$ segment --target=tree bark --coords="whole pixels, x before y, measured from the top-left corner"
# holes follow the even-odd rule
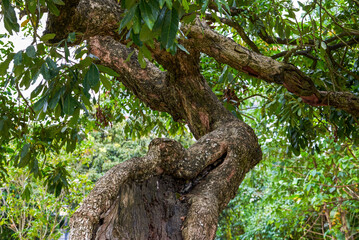
[[[60,10],[60,17],[49,16],[46,32],[56,33],[56,41],[60,40],[72,31],[84,33],[83,40],[87,40],[90,52],[99,58],[100,63],[112,68],[121,75],[120,81],[141,100],[154,110],[168,112],[177,121],[185,121],[198,141],[188,149],[184,149],[179,142],[168,139],[156,139],[151,142],[147,156],[131,159],[114,167],[103,176],[72,217],[70,223],[71,230],[70,235],[72,240],[80,239],[214,239],[219,214],[235,195],[239,185],[247,172],[261,160],[261,150],[254,132],[249,126],[234,117],[218,100],[200,73],[199,62],[200,52],[195,45],[185,44],[189,54],[179,51],[174,57],[159,48],[152,49],[153,58],[165,68],[167,72],[160,71],[154,64],[147,62],[147,68],[141,69],[135,52],[128,62],[124,61],[133,50],[128,48],[119,41],[119,36],[115,33],[122,11],[116,0],[91,0],[89,1],[68,1]]]

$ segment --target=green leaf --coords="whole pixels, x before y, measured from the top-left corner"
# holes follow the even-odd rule
[[[25,201],[29,201],[30,199],[31,192],[30,190],[29,183],[28,185],[26,182],[25,187],[24,191],[23,191],[21,196]]]
[[[55,109],[55,118],[57,118],[58,119],[61,115],[61,106],[59,103]]]
[[[138,60],[140,64],[141,68],[146,68],[146,64],[147,65],[144,57],[142,51],[139,51],[138,56]]]
[[[159,0],[159,7],[162,8],[163,8],[165,1],[166,0]]]
[[[50,72],[48,67],[47,67],[46,63],[43,63],[40,69],[40,72],[45,80],[50,80],[51,78]]]
[[[182,18],[181,22],[185,23],[189,24],[187,23],[192,23],[193,21],[196,17],[196,13],[192,13],[194,14],[187,15]]]
[[[21,64],[23,59],[22,56],[22,51],[20,51],[16,53],[14,57],[14,65],[17,66]]]
[[[145,42],[154,38],[155,36],[153,32],[146,26],[148,25],[144,25],[141,29],[139,36],[140,40],[143,42]]]
[[[30,96],[31,98],[32,99],[38,96],[41,91],[42,90],[44,86],[43,84],[40,84],[32,91]]]
[[[172,10],[168,10],[165,17],[164,23],[162,29],[161,38],[161,42],[162,46],[168,49],[173,46],[175,39],[177,34],[178,28],[179,19],[177,11],[174,7]]]
[[[102,83],[107,90],[111,90],[112,85],[110,81],[105,76],[101,75],[100,78]]]
[[[17,19],[15,11],[11,4],[10,0],[3,0],[2,3],[2,8],[4,16],[4,25],[6,30],[11,34],[12,34],[12,31],[19,32],[20,28],[20,26],[17,22]]]
[[[31,45],[27,47],[26,50],[26,55],[31,58],[35,58],[36,56],[36,51],[34,46],[32,45]]]
[[[128,25],[133,19],[136,11],[138,7],[138,4],[137,4],[128,11],[127,12],[121,22],[120,25],[119,31],[121,31],[125,26],[129,26]]]
[[[98,70],[101,72],[108,74],[108,75],[117,77],[120,76],[119,74],[110,68],[107,67],[102,65],[97,65]]]
[[[152,30],[154,24],[157,16],[158,14],[158,10],[156,14],[156,11],[150,5],[147,1],[143,0],[141,0],[139,6],[141,12],[141,16],[144,21],[150,30]]]
[[[166,6],[162,8],[153,27],[152,31],[155,32],[159,31],[161,30],[163,25],[164,19],[165,16],[167,11],[167,7]]]
[[[72,115],[74,112],[78,104],[76,100],[69,94],[65,97],[64,103],[63,110],[64,113],[68,115]]]
[[[0,63],[0,76],[2,76],[6,74],[9,67],[9,65],[15,54],[14,53],[10,53],[4,62]]]
[[[30,154],[25,155],[22,159],[21,157],[19,164],[18,162],[18,167],[24,167],[29,163],[30,159]]]
[[[133,4],[134,6],[137,2],[138,1],[130,0],[122,0],[122,3],[121,3],[124,8],[129,9],[133,7]]]
[[[20,157],[21,155],[21,158],[24,158],[28,153],[31,145],[32,144],[28,143],[24,145],[22,149],[21,153]]]
[[[96,65],[92,63],[91,63],[90,67],[88,71],[85,76],[84,82],[90,87],[92,87],[96,86],[99,82],[99,71]]]
[[[65,42],[64,51],[65,49],[65,59],[68,63],[70,54],[67,44],[67,42]]]
[[[61,87],[63,88],[59,89],[51,99],[49,102],[49,105],[50,109],[54,109],[59,101],[60,99],[60,98],[64,92],[65,91],[65,87]]]
[[[186,10],[186,13],[189,9],[189,2],[188,4],[187,0],[182,0],[182,4],[183,8]]]
[[[46,2],[47,6],[51,13],[55,15],[55,16],[59,16],[60,12],[59,10],[54,3],[50,0],[46,0]]]
[[[35,177],[38,176],[39,172],[38,160],[36,158],[34,159],[33,159],[31,168],[30,172],[34,174]]]
[[[53,39],[56,35],[57,34],[51,33],[50,34],[46,34],[39,39],[44,42],[45,42]]]
[[[37,6],[37,0],[31,0],[27,2],[27,5],[29,10],[31,14],[35,14],[35,13]]]
[[[181,49],[181,50],[185,52],[189,55],[190,54],[186,48],[182,45],[181,44],[177,44],[177,47]]]
[[[203,3],[201,10],[202,13],[206,13],[205,12],[208,6],[209,2],[209,0],[205,0]]]
[[[167,7],[170,9],[172,9],[172,0],[165,0],[166,2]]]
[[[45,103],[47,108],[47,104],[48,96],[47,94],[46,96],[44,96],[37,101],[33,106],[33,110],[36,112],[38,112],[42,109],[43,109],[45,105]]]
[[[60,5],[65,5],[65,3],[61,0],[52,0],[55,4]]]
[[[321,47],[325,50],[327,49],[327,47],[326,43],[322,41],[321,43]]]
[[[144,44],[140,49],[140,53],[141,51],[144,56],[145,57],[150,60],[152,60],[152,54],[149,50]]]
[[[69,122],[68,125],[72,127],[76,125],[77,125],[79,117],[80,112],[80,108],[76,108],[76,109],[73,114],[73,116]]]
[[[134,34],[139,34],[139,33],[141,29],[141,24],[142,26],[141,22],[140,11],[139,7],[136,7],[134,16],[133,17],[133,22],[132,29]]]
[[[133,50],[127,57],[125,61],[126,62],[128,62],[131,58],[135,52],[135,50]]]

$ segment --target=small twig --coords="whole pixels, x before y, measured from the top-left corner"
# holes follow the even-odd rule
[[[354,159],[358,160],[358,159],[349,147],[348,144],[346,147],[349,152],[350,152]]]
[[[218,17],[218,18],[221,22],[222,23],[232,27],[236,30],[246,44],[255,52],[260,53],[260,52],[256,44],[249,38],[240,24],[231,20],[224,18]],[[206,14],[206,19],[212,22],[216,22],[216,19],[210,14]]]
[[[23,95],[20,89],[19,88],[18,84],[15,84],[16,89],[18,92],[18,93],[25,102],[28,107],[32,112],[33,114],[37,114],[35,112],[27,100]]]
[[[252,95],[248,97],[241,99],[240,102],[242,102],[253,97],[259,96],[260,97],[265,98],[269,100],[272,100],[266,96],[259,94],[255,94],[253,95]]]
[[[283,168],[284,170],[284,168],[289,171],[297,174],[300,176],[305,177],[305,175],[296,171],[292,170],[293,169],[288,169],[288,167],[278,165],[274,164],[271,164],[276,167]]]
[[[318,221],[319,217],[321,217],[321,216],[320,214],[308,230],[307,229],[303,236],[302,235],[300,239],[304,238],[308,232],[312,229],[317,221]]]

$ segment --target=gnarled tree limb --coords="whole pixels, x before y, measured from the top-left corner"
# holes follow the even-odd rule
[[[119,199],[121,199],[122,208],[131,208],[137,193],[122,188],[128,188],[134,183],[142,183],[154,178],[161,184],[157,177],[161,175],[172,175],[179,179],[188,179],[193,180],[188,189],[178,190],[180,195],[172,203],[174,208],[181,209],[178,213],[186,214],[183,225],[182,233],[183,239],[214,239],[219,214],[231,199],[235,196],[238,186],[247,172],[261,160],[261,151],[253,130],[240,121],[234,121],[220,127],[204,136],[195,144],[186,150],[178,142],[168,139],[156,139],[151,142],[147,155],[140,158],[135,158],[115,166],[100,179],[90,194],[72,217],[70,222],[71,232],[71,239],[97,239],[103,234],[111,236],[108,240],[118,237],[126,239],[133,239],[140,235],[146,239],[150,238],[144,230],[150,231],[149,223],[145,221],[142,229],[136,230],[136,224],[132,225],[135,229],[126,238],[123,227],[119,223],[126,220],[113,214],[118,211]],[[161,232],[159,239],[167,239],[175,230]],[[218,166],[213,169],[205,169],[217,162]],[[152,191],[160,192],[161,186],[157,185]],[[137,208],[146,208],[141,205],[147,203],[137,203]],[[108,223],[112,221],[112,228],[108,228]],[[176,212],[175,216],[179,218],[183,217]],[[122,196],[124,191],[127,196]]]
[[[188,33],[189,41],[202,52],[214,58],[219,62],[227,64],[234,68],[257,78],[262,79],[269,83],[281,84],[291,92],[296,95],[302,98],[304,102],[313,106],[331,106],[346,111],[354,116],[359,117],[359,97],[349,92],[331,92],[319,91],[315,86],[311,78],[307,76],[294,66],[290,64],[276,61],[273,59],[251,51],[230,39],[219,34],[214,31],[203,21],[197,19],[194,24],[186,26]]]

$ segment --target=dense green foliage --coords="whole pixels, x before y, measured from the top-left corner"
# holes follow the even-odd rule
[[[39,36],[41,21],[46,11],[59,15],[58,6],[65,3],[60,0],[1,0],[2,21],[8,33],[0,34],[0,172],[2,187],[1,224],[15,232],[14,237],[57,236],[60,222],[53,219],[63,205],[77,204],[92,185],[87,179],[94,181],[113,165],[129,158],[144,154],[149,141],[142,136],[183,136],[187,130],[183,125],[175,122],[165,113],[152,112],[118,81],[119,74],[96,63],[93,57],[88,55],[86,45],[70,47],[82,33],[73,33],[57,45],[49,45],[48,41],[54,38],[53,34]],[[359,195],[358,178],[359,134],[358,119],[343,111],[330,107],[311,107],[282,86],[269,84],[219,63],[203,54],[201,59],[202,73],[217,96],[233,114],[251,125],[257,133],[264,152],[264,159],[247,177],[239,189],[239,193],[221,217],[218,239],[272,239],[357,238],[359,232],[358,205]],[[232,37],[234,41],[266,56],[295,65],[312,80],[317,88],[324,91],[349,91],[359,96],[359,53],[358,49],[359,1],[327,0],[294,1],[204,0],[144,0],[134,1],[124,0],[121,5],[127,9],[117,31],[140,49],[139,60],[144,67],[143,57],[152,58],[149,50],[156,40],[172,54],[185,49],[181,44],[186,34],[179,30],[180,24],[189,23],[198,15],[205,19],[221,34]],[[13,44],[9,39],[10,35],[20,31],[33,38],[31,44],[16,52]],[[25,212],[26,228],[19,229],[17,218]],[[52,231],[43,232],[44,220]],[[34,193],[40,198],[31,199]],[[44,201],[49,205],[43,209]],[[69,207],[69,214],[75,209]]]
[[[68,174],[67,179],[69,183],[68,191],[62,191],[57,198],[46,190],[45,182],[36,178],[25,169],[9,166],[5,168],[8,174],[7,181],[1,189],[1,194],[0,213],[1,217],[0,228],[0,239],[57,239],[68,229],[67,221],[78,205],[93,187],[97,180],[112,167],[121,162],[136,157],[143,156],[147,151],[147,147],[153,136],[137,138],[133,140],[125,137],[124,127],[126,123],[125,121],[112,127],[92,132],[87,139],[82,142],[74,152],[67,154],[64,148],[60,153],[49,156],[49,161],[53,164],[62,163]],[[192,143],[191,136],[187,134],[176,137],[185,147]]]
[[[264,159],[246,178],[240,187],[238,194],[221,217],[219,232],[220,239],[302,239],[324,239],[333,237],[335,239],[345,239],[344,231],[350,232],[349,236],[356,237],[359,232],[359,210],[358,200],[359,186],[358,182],[359,170],[358,150],[352,152],[347,144],[337,144],[333,138],[325,139],[320,145],[321,153],[301,152],[300,157],[291,157],[284,151],[288,143],[282,138],[272,139],[267,142],[268,136],[265,132],[261,137],[264,154]]]

